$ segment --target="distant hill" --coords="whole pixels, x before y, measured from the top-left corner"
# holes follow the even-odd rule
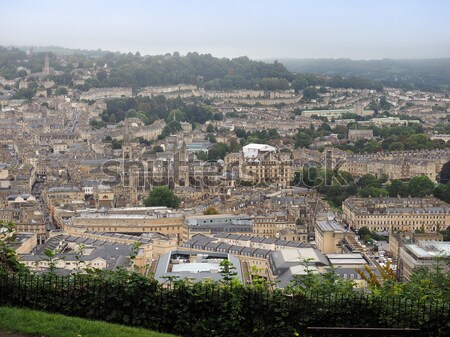
[[[8,48],[0,47],[0,75],[10,80],[27,74],[18,67],[26,67],[34,73],[42,71],[45,55],[49,56],[50,66],[65,74],[51,77],[56,83],[65,85],[73,83],[72,72],[74,66],[92,68],[93,64],[106,65],[110,71],[98,70],[95,77],[76,87],[81,90],[88,90],[94,87],[112,87],[123,86],[138,89],[146,86],[171,85],[180,83],[193,84],[212,90],[250,89],[267,90],[285,90],[291,88],[297,92],[311,86],[325,86],[337,88],[373,89],[380,90],[385,86],[401,87],[406,89],[439,90],[450,90],[450,59],[420,60],[380,60],[358,61],[346,59],[285,59],[266,62],[252,60],[245,56],[231,59],[214,57],[210,54],[200,54],[193,51],[182,56],[177,52],[151,56],[138,53],[124,53],[94,50],[71,49],[53,46],[41,47],[33,47],[33,53],[25,54],[32,47]],[[58,56],[65,58],[68,62],[63,67]]]
[[[345,77],[351,77],[353,76],[362,77],[382,82],[386,86],[390,86],[414,89],[415,88],[426,90],[450,90],[450,58],[436,59],[400,59],[364,60],[336,59],[278,59],[279,62],[286,66],[288,70],[298,73],[308,73],[328,76],[339,75]]]
[[[59,56],[65,56],[77,54],[81,54],[86,56],[95,57],[103,56],[112,52],[99,49],[95,50],[76,49],[66,48],[58,46],[17,46],[16,48],[26,52],[30,51],[32,49],[34,53],[52,53]],[[11,46],[6,46],[9,47]]]

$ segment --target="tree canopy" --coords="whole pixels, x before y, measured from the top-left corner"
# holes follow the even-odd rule
[[[172,208],[179,208],[180,200],[176,194],[166,186],[162,186],[160,187],[154,187],[149,193],[148,197],[144,201],[145,206],[147,207],[166,206]]]
[[[409,182],[408,190],[410,195],[413,197],[423,197],[428,195],[432,195],[435,185],[428,176],[417,176],[417,177],[413,177]]]

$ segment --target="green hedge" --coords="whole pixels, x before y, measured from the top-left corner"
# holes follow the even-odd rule
[[[444,336],[450,328],[450,315],[448,303],[432,302],[413,302],[400,297],[387,298],[357,293],[349,296],[302,294],[295,294],[280,290],[271,291],[259,286],[227,285],[215,283],[198,283],[176,282],[164,285],[135,273],[119,272],[101,272],[88,275],[80,275],[60,277],[49,275],[42,276],[32,275],[0,275],[0,304],[25,307],[68,315],[146,328],[158,331],[185,336],[236,336],[293,336],[298,333],[303,336],[308,326],[399,327],[421,328],[424,336]]]

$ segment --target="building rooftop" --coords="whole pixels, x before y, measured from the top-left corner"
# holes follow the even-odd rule
[[[345,230],[341,225],[334,220],[318,220],[320,221],[316,221],[316,226],[323,232],[333,231],[334,232],[344,232]]]
[[[205,279],[209,279],[217,281],[222,280],[222,274],[220,274],[221,269],[220,264],[222,260],[229,260],[235,268],[236,278],[241,282],[243,282],[243,275],[240,260],[236,257],[227,253],[207,252],[199,252],[191,251],[177,250],[166,253],[159,258],[154,277],[161,282],[166,282],[168,276],[174,276],[182,279],[187,278],[197,282]]]
[[[51,193],[58,192],[81,192],[79,188],[74,186],[64,186],[60,187],[53,187],[48,189],[48,192],[53,192]]]
[[[421,258],[432,258],[442,256],[446,256],[446,257],[450,256],[450,242],[434,241],[418,241],[417,244],[413,244],[405,245],[405,247],[413,253],[416,257]]]

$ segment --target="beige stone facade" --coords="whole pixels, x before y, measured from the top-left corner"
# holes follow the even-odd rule
[[[354,229],[358,229],[364,226],[369,228],[372,231],[411,231],[422,230],[426,232],[434,232],[446,229],[450,223],[450,206],[447,204],[433,197],[417,198],[357,198],[353,197],[345,200],[342,205],[344,221]]]
[[[181,240],[183,232],[184,220],[184,216],[178,213],[172,214],[167,213],[163,214],[157,214],[158,212],[151,214],[146,214],[146,212],[151,212],[151,208],[132,208],[124,209],[116,208],[116,209],[92,211],[79,211],[78,214],[67,221],[61,220],[62,229],[69,230],[70,227],[85,229],[92,231],[118,233],[143,233],[156,232],[170,236]]]
[[[315,240],[317,247],[322,253],[327,254],[335,254],[342,253],[341,242],[346,237],[347,231],[334,220],[321,220],[316,222],[315,229]]]
[[[80,100],[93,100],[109,98],[111,98],[132,97],[132,88],[113,87],[115,88],[95,88],[88,90],[90,91],[85,92],[80,95]]]
[[[348,140],[352,141],[361,140],[372,139],[373,137],[373,130],[354,130],[352,129],[348,131]]]
[[[426,233],[404,232],[389,232],[389,255],[397,260],[399,254],[400,248],[406,244],[411,244],[420,241],[443,241],[443,235],[439,233]]]
[[[386,175],[391,179],[397,179],[406,180],[416,176],[428,176],[431,180],[435,180],[442,167],[450,158],[450,149],[442,149],[444,150],[424,151],[415,151],[389,152],[380,154],[362,155],[356,155],[348,156],[339,168],[341,170],[346,171],[356,177],[360,177],[366,174],[372,174],[378,177]]]
[[[293,161],[291,157],[291,153],[273,152],[269,152],[265,153],[261,153],[255,158],[245,158],[243,153],[231,153],[225,157],[225,163],[229,171],[232,172],[234,167],[238,172],[239,178],[241,181],[250,183],[255,185],[264,184],[277,184],[281,187],[285,187],[290,186],[293,176]]]
[[[72,186],[64,187],[56,187],[48,189],[45,193],[46,202],[49,207],[51,206],[62,204],[68,204],[74,201],[84,200],[85,196],[83,191],[76,187]]]
[[[295,223],[291,222],[287,223],[285,217],[269,216],[256,216],[253,221],[253,234],[254,236],[275,238],[277,232],[282,229],[286,228],[290,228],[295,229]]]

